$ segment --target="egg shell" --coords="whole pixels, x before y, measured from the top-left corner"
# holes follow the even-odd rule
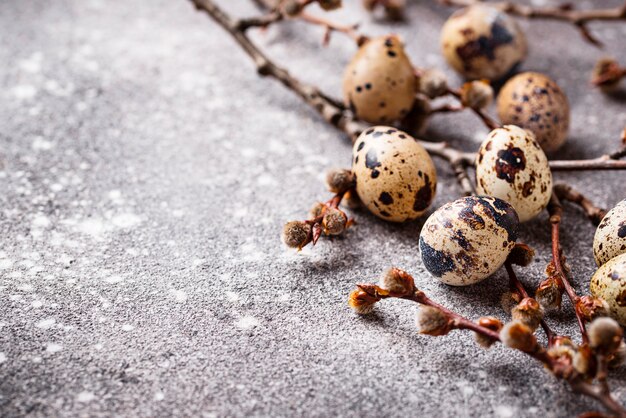
[[[613,258],[600,267],[593,276],[590,283],[590,292],[595,296],[604,299],[609,306],[610,315],[623,326],[626,326],[626,253]]]
[[[570,109],[567,97],[556,83],[546,75],[534,72],[526,72],[517,75],[509,80],[502,88],[497,99],[497,109],[500,120],[504,124],[513,124],[533,132],[540,146],[548,153],[554,152],[563,145],[567,137],[570,120]]]
[[[372,123],[389,123],[400,119],[408,114],[413,105],[417,91],[418,83],[413,66],[405,53],[401,40],[396,36],[390,35],[371,39],[360,47],[345,71],[343,81],[343,92],[345,103],[359,119]]]
[[[552,191],[552,177],[547,157],[535,139],[533,133],[512,125],[508,125],[490,132],[478,151],[476,163],[476,193],[497,197],[511,204],[515,209],[522,223],[533,218],[543,210],[549,202]]]
[[[436,169],[427,151],[411,136],[394,128],[383,126],[377,126],[362,133],[354,143],[352,171],[356,177],[356,191],[363,204],[375,215],[388,221],[401,222],[414,219],[420,216],[427,210],[435,196],[437,180]]]
[[[426,221],[420,234],[419,244],[422,261],[429,272],[443,283],[455,286],[463,286],[476,283],[490,276],[500,268],[515,245],[519,223],[517,214],[511,205],[502,200],[487,196],[472,196],[462,198],[447,204],[436,210]]]
[[[611,259],[621,254],[626,253],[626,199],[624,199],[607,213],[598,226],[595,233],[593,244],[594,258],[599,267]]]
[[[455,70],[468,79],[482,79],[497,80],[508,74],[518,64],[527,56],[527,43],[523,33],[515,20],[506,14],[492,7],[483,5],[473,5],[457,11],[451,15],[442,28],[441,37],[441,45],[443,54],[447,61]]]

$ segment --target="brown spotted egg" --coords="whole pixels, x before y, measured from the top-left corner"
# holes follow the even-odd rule
[[[600,266],[616,256],[626,252],[626,198],[620,202],[612,209],[607,213],[600,223],[595,233],[593,245],[594,257],[597,265]]]
[[[490,132],[480,147],[476,162],[476,187],[477,193],[496,197],[506,201],[514,207],[521,222],[532,219],[546,207],[550,199],[552,191],[552,177],[547,157],[535,139],[533,133],[512,125],[507,125]]]
[[[447,204],[436,210],[426,221],[420,233],[419,244],[422,261],[429,272],[444,283],[455,286],[463,286],[476,283],[488,277],[501,267],[515,245],[519,221],[516,213],[511,205],[500,199],[487,196],[472,196],[462,198]]]
[[[447,61],[455,70],[468,79],[482,79],[497,80],[508,74],[515,66],[523,61],[527,53],[527,45],[525,37],[515,20],[506,14],[492,7],[484,5],[473,5],[457,11],[451,15],[442,28],[441,37],[441,45],[443,54]]]
[[[422,215],[429,207],[435,195],[437,180],[435,167],[427,151],[410,135],[391,127],[377,126],[367,130],[358,137],[354,145],[352,171],[356,177],[356,191],[363,204],[375,215],[388,221],[401,222],[414,219]]]
[[[548,153],[555,151],[563,145],[566,139],[569,127],[570,113],[568,100],[566,96],[556,83],[545,75],[533,72],[526,72],[509,79],[499,93],[497,101],[498,116],[503,124],[513,124],[533,132],[540,146]]]
[[[343,80],[343,93],[345,102],[359,119],[372,123],[389,123],[403,118],[411,109],[414,102],[418,84],[412,64],[404,51],[403,44],[397,36],[390,35],[372,39],[362,45],[346,69]]]
[[[626,326],[626,254],[622,254],[613,258],[601,266],[592,277],[590,284],[590,292],[595,296],[604,299],[609,306],[610,315],[623,326]]]

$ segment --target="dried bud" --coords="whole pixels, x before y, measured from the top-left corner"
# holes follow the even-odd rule
[[[330,191],[334,193],[342,193],[347,191],[351,189],[355,186],[355,177],[351,170],[347,169],[332,169],[327,172],[326,182]]]
[[[322,215],[323,212],[327,206],[324,203],[318,202],[313,205],[313,206],[310,210],[309,214],[310,214],[311,219],[314,219]]]
[[[561,359],[561,361],[565,361],[570,364],[573,363],[575,357],[577,353],[573,346],[565,345],[552,346],[548,351],[549,356],[555,359]]]
[[[512,309],[511,313],[513,320],[517,320],[526,325],[534,331],[539,325],[543,317],[543,311],[539,303],[533,298],[526,297],[516,306]]]
[[[479,110],[488,106],[492,103],[494,95],[493,89],[486,80],[479,80],[475,81],[471,81],[464,84],[461,89],[461,101],[463,106]]]
[[[446,314],[434,307],[423,305],[421,305],[417,313],[416,322],[420,333],[435,336],[446,335],[452,328],[452,323]]]
[[[606,301],[603,299],[591,296],[582,296],[576,304],[576,308],[584,319],[589,322],[596,318],[605,316],[609,316],[609,307]]]
[[[562,293],[563,291],[556,277],[549,277],[540,284],[535,293],[535,297],[536,299],[544,309],[556,309],[560,308],[562,300]]]
[[[380,287],[388,291],[395,296],[403,296],[412,294],[415,290],[414,280],[412,276],[404,271],[394,267],[389,269],[381,276],[379,284]]]
[[[425,95],[432,99],[445,95],[448,91],[448,84],[446,75],[440,70],[434,68],[425,70],[420,76],[419,81],[419,91]]]
[[[491,317],[481,317],[476,323],[481,326],[489,329],[496,332],[500,331],[503,325],[501,321],[495,318]],[[475,338],[477,343],[484,348],[489,349],[496,341],[479,333],[474,333]]]
[[[626,343],[623,341],[621,341],[619,346],[615,352],[611,356],[609,360],[608,366],[611,368],[617,368],[623,365],[623,364],[626,359]]]
[[[296,248],[300,249],[306,245],[311,241],[311,236],[312,228],[310,224],[300,221],[290,221],[285,224],[283,228],[282,237],[283,242],[288,246],[292,248]]]
[[[384,4],[385,12],[386,16],[389,20],[396,21],[400,21],[404,19],[404,12],[406,4],[406,0],[386,0]]]
[[[348,302],[348,305],[358,314],[364,315],[369,313],[373,310],[374,304],[380,300],[380,299],[376,297],[369,294],[361,289],[354,289],[350,294]]]
[[[554,346],[568,346],[573,348],[574,344],[570,338],[566,336],[555,336],[553,342]]]
[[[512,310],[521,300],[521,296],[519,294],[512,292],[508,291],[503,293],[501,297],[501,307],[505,312],[510,314]]]
[[[536,252],[532,248],[525,244],[516,244],[508,256],[507,261],[513,264],[525,267],[529,265],[532,261]]]
[[[362,3],[364,8],[369,11],[373,11],[376,5],[378,4],[379,0],[363,0]]]
[[[573,361],[573,366],[576,371],[584,375],[589,376],[595,374],[596,364],[595,357],[591,350],[588,346],[584,345],[579,347],[574,356]]]
[[[342,0],[317,0],[321,8],[327,11],[334,10],[340,8],[342,5]]]
[[[353,210],[361,209],[363,206],[361,200],[358,195],[355,191],[349,191],[344,195],[344,199],[343,199],[347,207]]]
[[[347,218],[346,214],[342,211],[336,208],[328,207],[324,215],[322,220],[322,224],[324,231],[327,235],[338,235],[342,233],[345,229],[347,224]]]
[[[520,321],[513,321],[504,325],[504,326],[500,332],[500,338],[503,344],[511,348],[512,348],[527,352],[533,352],[537,346],[537,342],[532,330]]]
[[[588,328],[589,342],[591,347],[600,354],[609,355],[616,351],[619,347],[622,340],[623,330],[617,322],[611,318],[607,317],[601,317],[592,321]]]
[[[623,76],[623,72],[617,61],[611,58],[603,58],[598,60],[593,68],[591,82],[607,93],[615,90]]]
[[[281,5],[280,5],[282,13],[288,16],[292,17],[297,15],[301,13],[304,7],[304,4],[298,0],[282,0]]]

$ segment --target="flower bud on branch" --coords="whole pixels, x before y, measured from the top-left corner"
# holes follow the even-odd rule
[[[609,316],[609,307],[606,301],[600,298],[595,297],[591,296],[582,296],[576,304],[576,308],[579,312],[584,320],[588,322],[592,321],[596,318],[605,316]]]
[[[519,304],[511,310],[512,319],[520,322],[527,326],[534,331],[539,326],[543,316],[543,311],[539,303],[534,299],[526,296]]]
[[[412,276],[400,269],[393,267],[386,271],[381,277],[379,285],[382,288],[389,291],[390,295],[398,297],[407,296],[415,292],[414,280]]]
[[[488,81],[484,80],[480,80],[476,81],[465,82],[461,88],[460,95],[462,105],[471,109],[480,110],[488,106],[492,103],[494,96],[493,88],[490,86]]]
[[[477,322],[478,325],[496,332],[498,332],[502,329],[503,325],[501,321],[495,318],[491,317],[481,317]],[[475,332],[474,334],[476,342],[482,347],[487,349],[491,347],[496,341],[484,335]]]
[[[536,351],[538,347],[537,341],[533,333],[532,329],[520,321],[514,320],[504,325],[499,334],[503,344],[509,347],[530,353]]]
[[[420,333],[433,336],[440,336],[448,334],[454,327],[454,324],[450,317],[439,309],[431,306],[421,305],[418,310],[416,318],[416,323]]]
[[[619,348],[622,341],[623,331],[619,324],[613,319],[606,317],[594,319],[588,327],[589,343],[591,348],[598,353],[604,355],[609,355],[614,353]]]

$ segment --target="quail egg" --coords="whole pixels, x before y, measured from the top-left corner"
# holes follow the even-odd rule
[[[375,215],[388,221],[401,222],[414,219],[422,215],[429,207],[435,195],[437,180],[435,167],[427,151],[409,135],[392,127],[378,126],[367,130],[360,135],[354,144],[352,170],[356,178],[356,191],[363,204]]]
[[[480,147],[476,162],[476,187],[477,193],[496,197],[506,201],[512,205],[518,214],[521,223],[531,219],[541,212],[548,205],[552,191],[552,177],[547,157],[535,139],[533,133],[512,125],[508,125],[491,131]]]
[[[389,123],[400,119],[407,115],[412,108],[417,90],[418,84],[414,69],[404,50],[403,44],[397,36],[390,35],[372,39],[362,45],[346,69],[343,80],[343,93],[345,102],[359,119],[372,123]]]
[[[473,5],[457,11],[451,15],[442,28],[441,37],[441,45],[443,54],[447,61],[455,70],[468,79],[482,79],[497,80],[508,74],[518,64],[527,56],[527,45],[525,36],[515,21],[511,17],[495,8],[484,5]]]
[[[597,265],[600,266],[616,256],[626,252],[626,198],[620,202],[612,209],[607,213],[600,223],[595,233],[593,245],[594,257]]]
[[[533,132],[540,146],[548,153],[553,152],[562,146],[566,139],[569,127],[570,113],[568,100],[566,96],[556,83],[545,75],[533,72],[526,72],[509,79],[498,94],[497,107],[499,118],[503,124],[513,124]]]
[[[609,306],[610,315],[623,326],[626,326],[626,254],[622,254],[613,258],[601,266],[592,277],[590,285],[590,292],[595,296],[604,299]]]
[[[503,200],[488,196],[471,196],[462,198],[447,204],[436,210],[426,221],[420,234],[419,244],[422,261],[429,272],[444,283],[455,286],[463,286],[476,283],[488,277],[501,267],[515,245],[519,221],[514,208]]]

